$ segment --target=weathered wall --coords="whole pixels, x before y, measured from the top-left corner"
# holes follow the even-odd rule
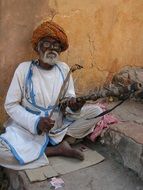
[[[30,60],[35,55],[31,48],[30,39],[32,34],[32,30],[43,20],[52,19],[60,24],[66,30],[70,43],[70,49],[63,54],[62,59],[70,65],[77,63],[83,65],[84,69],[75,74],[77,90],[81,92],[88,91],[95,88],[95,86],[102,84],[106,81],[110,80],[115,72],[116,72],[125,65],[131,65],[142,66],[143,53],[143,0],[74,0],[0,0],[0,69],[1,73],[0,82],[0,100],[2,113],[3,113],[3,104],[6,93],[8,87],[14,71],[19,62],[26,60]],[[0,121],[4,121],[4,114],[1,114],[0,117]]]

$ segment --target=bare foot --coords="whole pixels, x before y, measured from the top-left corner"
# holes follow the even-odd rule
[[[59,144],[59,145],[51,147],[47,147],[46,151],[45,152],[47,156],[60,156],[71,157],[76,158],[80,160],[84,160],[84,155],[82,151],[75,149],[70,146],[67,141],[64,141]]]
[[[82,151],[77,149],[72,148],[67,141],[64,141],[60,144],[61,148],[60,146],[61,150],[62,154],[63,152],[63,156],[72,157],[76,158],[80,160],[84,160],[84,155]]]

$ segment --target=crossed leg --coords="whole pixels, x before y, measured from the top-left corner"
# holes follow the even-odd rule
[[[75,158],[80,160],[84,160],[84,155],[82,151],[72,148],[67,141],[63,140],[65,141],[63,141],[59,144],[55,146],[49,147],[46,148],[45,153],[47,157],[52,156],[62,156]]]

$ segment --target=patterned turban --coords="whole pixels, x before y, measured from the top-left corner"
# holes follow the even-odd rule
[[[32,42],[33,49],[36,51],[36,48],[38,43],[42,38],[47,37],[51,37],[60,42],[61,44],[61,46],[62,50],[60,51],[65,51],[68,47],[69,46],[67,36],[64,30],[58,25],[54,22],[52,21],[47,21],[45,22],[44,22],[34,30],[31,42]]]

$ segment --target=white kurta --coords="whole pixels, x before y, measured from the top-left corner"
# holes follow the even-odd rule
[[[16,70],[12,81],[6,97],[5,108],[7,112],[11,119],[7,122],[6,127],[6,133],[1,135],[1,137],[10,147],[12,152],[17,160],[22,164],[28,163],[39,158],[43,153],[48,143],[49,139],[46,134],[41,135],[37,135],[37,131],[36,127],[41,115],[43,116],[48,115],[49,107],[50,106],[54,105],[60,90],[61,86],[63,83],[63,77],[65,78],[69,70],[69,68],[65,63],[59,62],[54,68],[50,70],[46,70],[42,69],[36,65],[32,65],[31,69],[32,73],[31,77],[32,81],[33,89],[34,94],[33,95],[37,106],[41,108],[36,110],[42,112],[38,115],[34,114],[26,110],[26,108],[30,109],[35,111],[35,106],[27,102],[28,98],[31,102],[30,97],[25,96],[29,96],[30,90],[26,88],[27,77],[30,67],[31,62],[25,62],[20,64]],[[67,91],[66,96],[75,96],[73,84],[71,77],[70,80]],[[28,90],[27,94],[26,94],[25,90]]]
[[[14,169],[21,169],[38,167],[42,165],[48,164],[48,160],[44,154],[45,149],[49,142],[54,145],[62,141],[66,133],[74,137],[81,138],[92,132],[96,120],[88,121],[83,119],[84,115],[91,116],[98,115],[102,110],[96,106],[91,108],[84,106],[80,112],[75,113],[74,117],[69,116],[63,123],[61,112],[55,111],[52,118],[56,121],[54,127],[49,134],[44,133],[41,135],[37,135],[37,125],[39,121],[41,116],[48,116],[57,98],[64,80],[67,75],[69,68],[66,63],[61,62],[57,63],[51,70],[46,70],[42,69],[35,64],[31,64],[31,62],[22,62],[16,70],[9,89],[7,95],[5,103],[5,108],[10,118],[5,124],[6,128],[6,132],[0,136],[2,144],[6,143],[15,159],[18,161],[15,166],[15,163],[11,165],[7,163],[2,163],[3,158],[1,157],[2,153],[0,151],[0,164],[6,167]],[[74,97],[75,95],[74,87],[72,77],[70,78],[65,96],[68,97]],[[55,134],[51,132],[61,128],[65,129]],[[70,129],[64,128],[71,123]],[[71,121],[68,119],[71,118]],[[20,164],[19,167],[17,165]]]

